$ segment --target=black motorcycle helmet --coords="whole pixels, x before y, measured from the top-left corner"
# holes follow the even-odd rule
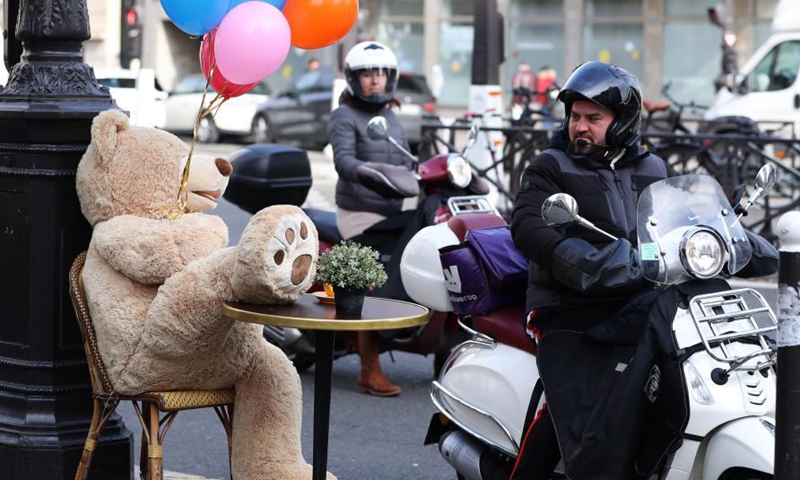
[[[605,140],[608,147],[629,149],[638,143],[640,139],[641,109],[642,99],[638,80],[631,74],[622,68],[597,61],[589,61],[577,67],[566,81],[557,98],[565,104],[564,131],[567,133],[572,104],[576,100],[587,100],[614,112],[615,116],[607,131]]]

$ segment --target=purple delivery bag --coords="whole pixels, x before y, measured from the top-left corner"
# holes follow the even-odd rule
[[[505,293],[524,291],[527,285],[528,261],[514,244],[508,226],[495,227],[471,230],[467,233],[466,241],[475,251],[484,268],[490,288],[495,291]]]
[[[516,249],[513,244],[507,226],[498,228],[471,230],[467,235],[467,241],[440,249],[440,259],[450,300],[456,313],[462,315],[482,315],[493,311],[524,302],[527,267],[527,262]],[[481,258],[481,252],[485,255],[517,255],[511,260],[495,259],[492,266],[487,265]],[[477,241],[475,233],[489,231],[484,234],[477,234]],[[501,247],[494,244],[506,244]],[[513,283],[521,284],[522,288]],[[495,283],[495,289],[490,285]]]

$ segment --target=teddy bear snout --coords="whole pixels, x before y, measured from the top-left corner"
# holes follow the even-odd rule
[[[293,285],[300,285],[306,278],[310,269],[313,260],[311,255],[306,254],[298,256],[293,262],[292,269],[291,281]]]
[[[221,175],[227,177],[231,175],[233,169],[231,163],[227,160],[223,158],[215,158],[215,163]]]

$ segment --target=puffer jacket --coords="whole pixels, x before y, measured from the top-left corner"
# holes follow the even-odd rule
[[[334,164],[339,177],[335,192],[335,203],[341,208],[353,211],[365,211],[390,216],[401,211],[403,199],[388,199],[358,182],[357,169],[363,162],[375,162],[406,166],[412,169],[412,161],[387,140],[372,140],[367,133],[367,125],[370,119],[378,115],[384,116],[387,121],[388,132],[404,149],[409,150],[406,135],[393,111],[389,107],[375,108],[354,100],[340,106],[332,113],[329,125],[330,142],[334,152]]]
[[[526,305],[527,311],[548,307],[573,308],[628,298],[647,286],[643,280],[635,255],[636,239],[636,212],[639,195],[649,185],[668,176],[667,168],[663,160],[640,147],[627,152],[611,166],[610,162],[571,157],[565,153],[566,147],[562,134],[554,137],[551,147],[535,157],[523,174],[512,217],[511,231],[515,244],[529,260],[529,280]],[[581,216],[603,230],[619,238],[613,242],[603,235],[577,225],[556,228],[548,226],[541,217],[541,205],[547,197],[558,192],[568,193],[576,199]]]

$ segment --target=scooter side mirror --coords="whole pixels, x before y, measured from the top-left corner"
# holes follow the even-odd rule
[[[767,163],[760,168],[755,179],[755,187],[757,191],[760,191],[759,195],[763,198],[769,194],[774,186],[777,175],[776,167],[771,163]]]
[[[767,163],[760,168],[757,174],[754,184],[754,189],[748,198],[744,206],[740,210],[736,210],[738,214],[737,218],[741,218],[758,199],[766,197],[772,189],[776,180],[777,174],[776,168],[772,163]]]
[[[388,132],[388,125],[385,117],[378,115],[370,119],[367,126],[367,133],[370,138],[374,140],[386,140],[388,141],[405,155],[412,160],[413,166],[413,171],[417,172],[418,162],[417,158],[396,141]]]
[[[576,224],[594,231],[603,235],[612,240],[617,241],[617,237],[608,233],[597,227],[591,222],[581,217],[578,213],[578,207],[577,202],[571,195],[564,193],[558,193],[552,195],[546,199],[542,205],[541,212],[542,217],[548,226],[560,226]]]
[[[388,136],[388,129],[387,125],[386,118],[382,116],[375,116],[369,120],[367,127],[367,132],[369,137],[374,140],[385,140]]]
[[[578,206],[576,200],[570,195],[563,193],[557,193],[547,198],[542,205],[541,210],[542,217],[549,226],[559,226],[573,224],[580,218],[578,214]]]
[[[479,128],[477,125],[473,124],[469,131],[467,141],[461,153],[461,157],[466,159],[469,153],[476,141],[479,132]]]

